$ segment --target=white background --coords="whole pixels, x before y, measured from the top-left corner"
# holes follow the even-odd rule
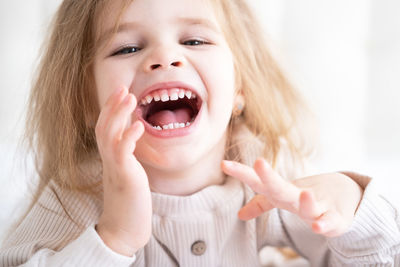
[[[386,194],[396,195],[399,190],[400,139],[400,1],[388,0],[337,0],[333,1],[309,0],[250,0],[253,3],[271,41],[271,45],[276,56],[297,88],[303,93],[317,117],[320,131],[320,138],[317,152],[313,160],[319,172],[342,170],[352,170],[367,174],[382,182]],[[31,77],[35,65],[39,47],[50,18],[58,5],[59,0],[16,0],[10,1],[0,0],[0,162],[0,241],[12,219],[17,215],[16,208],[23,206],[23,200],[27,198],[26,189],[26,182],[30,179],[31,171],[25,171],[22,159],[28,156],[16,148],[21,134],[24,121],[24,108],[28,95]]]

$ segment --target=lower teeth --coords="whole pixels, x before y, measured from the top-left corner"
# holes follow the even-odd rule
[[[167,125],[159,126],[153,126],[154,129],[162,131],[161,130],[177,129],[180,128],[184,128],[190,126],[191,123],[190,122],[186,122],[186,124],[184,123],[171,123]]]

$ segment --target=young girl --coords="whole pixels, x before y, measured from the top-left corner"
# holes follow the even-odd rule
[[[122,1],[64,0],[57,14],[32,93],[27,122],[30,145],[36,148],[40,184],[32,206],[6,241],[0,255],[0,266],[194,266],[258,266],[258,250],[265,246],[289,246],[309,260],[312,266],[400,266],[400,241],[398,209],[376,193],[374,183],[368,178],[349,172],[300,177],[301,144],[297,127],[301,102],[271,57],[262,39],[262,33],[244,0],[128,0]]]

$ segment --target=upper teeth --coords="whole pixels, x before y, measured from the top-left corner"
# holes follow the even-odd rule
[[[175,129],[182,128],[184,128],[190,126],[191,124],[190,122],[182,123],[174,122],[176,123],[171,123],[161,126],[152,126],[154,129],[162,131],[161,130]]]
[[[185,96],[189,99],[194,99],[196,98],[196,94],[191,91],[183,89],[175,88],[171,89],[164,89],[153,92],[152,93],[147,95],[143,98],[142,97],[141,103],[142,105],[146,105],[150,104],[153,100],[157,102],[161,100],[162,102],[179,100],[177,99],[182,98],[186,97]]]

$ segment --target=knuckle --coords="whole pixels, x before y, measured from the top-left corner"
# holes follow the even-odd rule
[[[115,137],[110,137],[110,144],[114,153],[118,153],[120,149],[119,146],[120,146],[120,142],[121,140],[117,137],[113,136]]]
[[[123,154],[123,150],[121,146],[119,145],[118,145],[113,148],[113,151],[115,162],[118,166],[123,166],[125,161],[125,155]]]

